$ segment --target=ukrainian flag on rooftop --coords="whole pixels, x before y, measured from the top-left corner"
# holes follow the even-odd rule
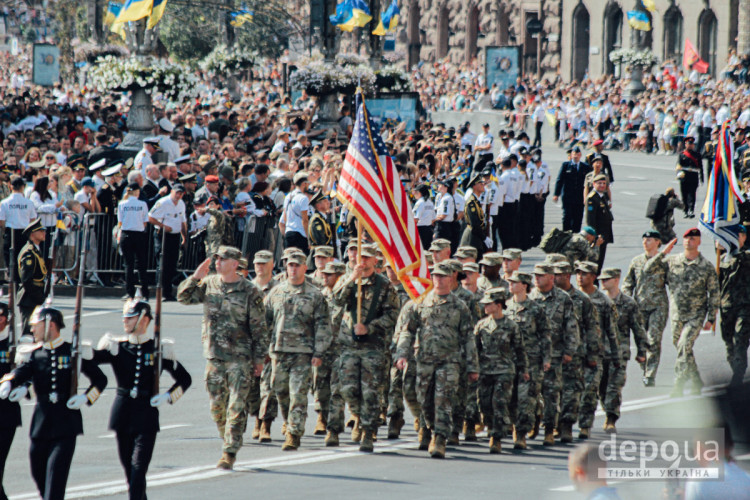
[[[335,14],[330,17],[330,22],[344,31],[350,32],[356,27],[364,27],[372,18],[368,5],[362,0],[344,0],[342,3],[337,5]]]
[[[627,16],[629,25],[634,29],[642,31],[650,31],[651,29],[650,21],[648,16],[645,12],[641,11],[628,11]]]
[[[392,2],[386,11],[381,16],[380,22],[377,27],[372,33],[379,36],[383,36],[388,32],[393,32],[397,27],[399,19],[400,11],[397,4],[397,0],[392,0]]]

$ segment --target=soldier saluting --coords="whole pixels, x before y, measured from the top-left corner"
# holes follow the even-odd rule
[[[49,271],[46,266],[40,245],[46,238],[46,231],[38,217],[24,229],[23,236],[28,240],[21,250],[18,260],[19,289],[17,298],[22,320],[22,335],[30,334],[29,320],[35,309],[43,304],[46,297],[45,288],[46,279]]]

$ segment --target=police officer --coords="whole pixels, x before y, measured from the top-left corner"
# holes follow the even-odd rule
[[[10,250],[12,241],[12,237],[14,237],[16,256],[19,249],[23,247],[25,243],[25,238],[23,234],[24,229],[37,217],[35,206],[30,200],[23,195],[23,191],[26,186],[24,179],[19,176],[12,176],[11,180],[12,194],[0,202],[0,227],[4,227],[4,257],[7,264],[10,260]]]
[[[452,249],[454,240],[457,248],[458,242],[458,235],[454,231],[454,227],[453,222],[457,220],[457,210],[454,198],[451,193],[452,182],[448,181],[441,181],[438,186],[439,195],[436,201],[436,213],[435,222],[434,239],[447,239],[451,244]]]
[[[21,415],[20,406],[17,401],[11,401],[4,399],[0,399],[0,413],[3,417],[0,420],[0,499],[7,500],[7,497],[3,488],[3,478],[6,460],[8,456],[17,428],[21,426]],[[10,356],[11,346],[8,332],[9,308],[6,303],[0,302],[0,377],[3,377],[9,373],[13,365]]]
[[[677,177],[680,182],[681,193],[681,197],[685,205],[684,209],[686,218],[695,218],[694,212],[696,200],[696,193],[699,183],[704,182],[704,175],[700,156],[696,150],[695,141],[693,137],[688,136],[684,140],[685,149],[680,153],[677,168]]]
[[[191,385],[192,378],[174,356],[174,344],[166,339],[162,341],[162,352],[157,354],[154,340],[147,330],[152,318],[150,304],[139,299],[127,301],[123,308],[124,337],[117,338],[105,334],[99,342],[93,356],[94,364],[111,364],[117,383],[117,389],[109,420],[109,429],[115,431],[120,461],[124,469],[129,488],[129,497],[135,499],[144,499],[146,491],[146,475],[152,455],[159,426],[159,408],[164,402],[175,403]],[[154,394],[154,380],[157,366],[171,374],[175,381],[168,391],[162,394]]]
[[[176,273],[180,244],[186,242],[187,227],[186,210],[182,197],[185,191],[183,186],[177,184],[168,195],[158,200],[149,213],[149,223],[160,229],[154,236],[155,255],[159,255],[165,251],[164,268],[161,273],[165,301],[175,300],[172,291],[172,282]],[[162,231],[167,231],[164,247],[162,250]]]
[[[22,317],[23,335],[30,335],[29,320],[36,307],[41,306],[46,297],[45,286],[48,273],[44,258],[41,252],[41,243],[46,239],[46,232],[39,219],[35,219],[23,230],[23,237],[28,240],[19,253],[17,262],[18,266],[18,283],[19,287],[17,299],[20,313]]]
[[[138,183],[130,183],[127,188],[123,200],[118,205],[117,214],[118,226],[120,230],[120,246],[123,255],[126,275],[126,298],[135,298],[136,289],[135,278],[135,267],[137,266],[139,282],[144,299],[148,301],[149,295],[147,271],[148,243],[147,223],[148,219],[148,205],[139,199],[140,187]]]
[[[31,443],[30,450],[31,473],[43,500],[63,500],[65,489],[78,435],[83,434],[81,406],[94,404],[107,384],[107,378],[93,361],[93,351],[90,347],[81,349],[81,372],[92,382],[83,394],[77,394],[77,387],[72,387],[73,371],[77,369],[72,345],[61,338],[61,329],[65,327],[61,311],[44,304],[35,310],[30,322],[36,344],[30,345],[20,351],[19,366],[0,380],[0,399],[11,397],[17,401],[26,395],[26,384],[32,382],[37,401],[34,411],[30,432]]]

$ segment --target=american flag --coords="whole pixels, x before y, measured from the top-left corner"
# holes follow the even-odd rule
[[[351,139],[346,155],[337,190],[337,197],[356,217],[380,247],[383,254],[399,277],[410,297],[416,301],[433,287],[411,207],[397,170],[379,134],[373,131],[375,126],[368,113],[364,101],[359,105]]]

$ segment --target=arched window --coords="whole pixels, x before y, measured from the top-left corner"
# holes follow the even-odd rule
[[[475,4],[471,4],[468,9],[465,33],[465,60],[470,63],[477,55],[477,42],[479,30],[479,7]]]
[[[609,60],[609,56],[612,51],[622,47],[623,14],[620,6],[615,2],[610,2],[605,10],[604,15],[603,47],[604,65],[605,74],[614,74],[615,70],[615,65]]]
[[[673,59],[680,61],[683,47],[683,17],[681,11],[676,5],[672,5],[664,14],[664,51],[663,56],[664,60]]]
[[[716,17],[712,10],[705,8],[699,17],[698,24],[698,49],[702,59],[709,64],[709,73],[715,76],[716,68],[717,25],[718,25]]]
[[[589,63],[590,19],[589,11],[585,7],[580,1],[574,10],[572,18],[573,37],[572,50],[571,78],[580,82],[585,76],[587,72]]]
[[[440,8],[438,15],[437,39],[436,48],[437,58],[440,59],[447,55],[449,46],[449,10],[446,4]]]

